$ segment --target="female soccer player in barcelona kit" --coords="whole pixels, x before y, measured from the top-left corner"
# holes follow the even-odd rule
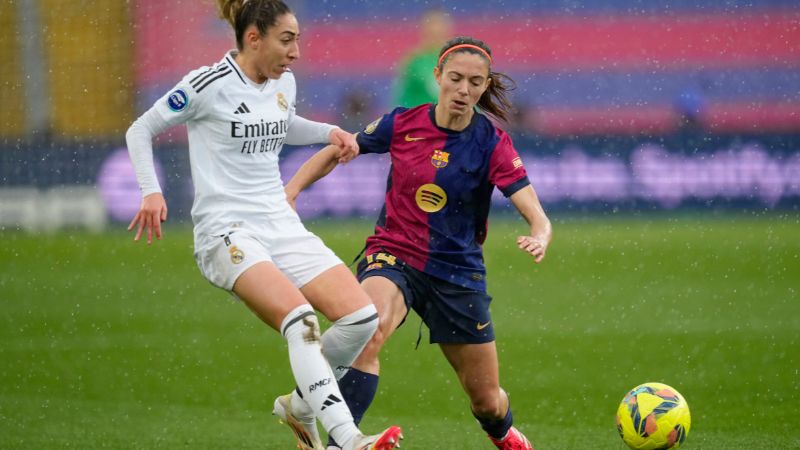
[[[331,438],[344,443],[344,449],[394,449],[401,438],[400,429],[394,425],[378,435],[364,436],[359,430],[339,390],[330,365],[348,367],[373,335],[378,325],[376,308],[345,265],[314,235],[306,230],[286,199],[278,168],[278,156],[283,144],[333,143],[343,161],[356,155],[357,147],[354,136],[331,125],[309,121],[295,114],[296,86],[289,67],[299,56],[299,27],[293,12],[280,0],[217,0],[221,14],[234,28],[237,47],[212,66],[192,71],[133,124],[125,135],[143,195],[142,206],[128,228],[138,228],[134,239],[139,240],[145,230],[149,244],[154,234],[161,239],[160,222],[167,219],[167,208],[153,168],[152,137],[178,123],[187,123],[192,175],[196,192],[193,207],[195,258],[203,275],[214,285],[232,292],[265,323],[280,332],[288,342],[290,364],[298,388],[295,403],[314,412]],[[323,449],[318,432],[296,422],[290,395],[276,401],[274,413],[289,423],[303,449]],[[334,323],[321,337],[314,307]]]
[[[495,186],[513,203],[530,226],[528,233],[517,238],[517,246],[541,263],[552,237],[551,226],[508,135],[475,110],[475,106],[503,121],[511,107],[506,98],[509,78],[492,70],[491,49],[480,40],[463,37],[452,39],[441,50],[434,72],[439,88],[438,103],[397,109],[368,125],[357,137],[361,153],[390,153],[391,165],[384,206],[373,235],[367,239],[365,257],[358,266],[358,278],[379,309],[380,328],[339,384],[358,423],[376,393],[379,369],[378,353],[383,343],[402,322],[411,307],[417,312],[429,328],[431,343],[438,343],[470,398],[471,410],[493,443],[500,449],[533,449],[529,440],[512,425],[512,415],[507,394],[499,385],[497,354],[485,278],[485,270],[481,246],[485,238],[492,191]],[[299,192],[336,167],[338,150],[330,145],[311,157],[286,186],[287,196],[293,204]],[[331,441],[328,448],[340,448]]]

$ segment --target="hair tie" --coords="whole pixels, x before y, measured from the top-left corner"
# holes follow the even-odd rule
[[[445,57],[451,52],[457,49],[462,48],[471,48],[477,50],[483,54],[489,60],[490,64],[493,62],[492,58],[487,51],[480,47],[472,44],[459,44],[448,49],[441,55],[437,64],[437,67],[441,65]]]

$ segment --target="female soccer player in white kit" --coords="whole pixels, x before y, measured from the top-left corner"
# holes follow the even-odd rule
[[[399,427],[392,426],[379,435],[365,436],[357,428],[339,390],[332,368],[348,368],[377,329],[377,311],[350,271],[319,238],[307,231],[286,199],[278,168],[278,155],[284,143],[295,144],[330,143],[340,146],[342,162],[358,154],[354,136],[332,125],[310,121],[295,114],[296,85],[289,67],[299,56],[299,26],[293,13],[281,0],[218,0],[221,17],[232,23],[238,48],[227,53],[217,64],[192,71],[132,124],[125,137],[143,195],[142,206],[127,229],[137,228],[134,240],[139,240],[145,230],[148,244],[161,237],[160,223],[167,219],[167,207],[155,174],[152,151],[152,138],[173,125],[187,123],[192,176],[195,188],[193,210],[195,258],[203,275],[214,285],[232,292],[269,326],[281,332],[288,342],[290,364],[302,399],[292,402],[288,396],[277,399],[274,412],[289,423],[296,435],[301,449],[316,450],[323,448],[315,425],[298,423],[291,410],[311,407],[327,432],[338,442],[347,443],[345,448],[385,450],[397,447],[402,436]],[[314,307],[334,323],[321,337]]]

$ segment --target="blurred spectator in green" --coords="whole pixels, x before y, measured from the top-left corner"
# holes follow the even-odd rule
[[[419,27],[420,37],[420,44],[414,51],[407,56],[401,66],[393,88],[393,105],[411,107],[426,103],[431,103],[437,100],[439,90],[434,78],[433,70],[436,65],[441,47],[451,36],[452,30],[452,19],[441,9],[431,9],[424,13]]]

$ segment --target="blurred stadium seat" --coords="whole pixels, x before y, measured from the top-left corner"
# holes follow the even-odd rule
[[[45,130],[35,130],[60,139],[113,139],[123,133],[134,116],[133,87],[130,6],[128,2],[64,2],[56,0],[39,0],[24,2],[3,2],[0,6],[0,50],[4,63],[0,71],[0,81],[5,87],[0,92],[3,107],[0,116],[0,135],[22,137],[24,132],[30,128],[30,117],[43,115],[50,120]],[[41,78],[44,86],[26,86],[30,81]],[[31,97],[41,98],[40,102],[26,102]]]
[[[0,228],[7,229],[21,228],[27,230],[37,230],[40,226],[40,211],[41,207],[39,190],[34,187],[20,187],[16,188],[0,188]]]
[[[52,231],[67,227],[82,227],[95,232],[103,231],[108,221],[105,205],[96,189],[89,186],[71,186],[60,188],[53,188],[43,192],[41,198],[42,228],[48,231]]]
[[[22,81],[23,74],[19,69],[21,65],[19,56],[17,38],[20,32],[17,24],[14,4],[9,2],[1,2],[0,7],[0,55],[3,59],[3,64],[0,65],[0,101],[2,105],[0,109],[0,137],[13,137],[22,136],[25,131],[23,118],[25,113],[24,88]]]
[[[510,130],[550,209],[655,209],[688,206],[796,208],[800,202],[800,4],[792,0],[721,0],[660,2],[609,0],[566,2],[558,0],[509,0],[469,4],[456,0],[444,0],[436,4],[453,15],[456,32],[486,39],[495,52],[495,68],[512,76],[519,83],[512,100],[522,111]],[[214,62],[234,44],[229,26],[218,18],[212,1],[187,8],[184,1],[134,0],[130,2],[31,0],[0,3],[0,55],[6,63],[0,67],[0,185],[4,193],[5,223],[28,223],[43,202],[69,201],[54,194],[33,196],[28,189],[50,190],[68,186],[94,187],[117,149],[124,147],[124,129],[190,70]],[[369,105],[363,117],[372,117],[389,110],[393,78],[404,54],[416,46],[418,19],[430,2],[339,0],[287,0],[299,17],[302,35],[301,59],[294,67],[299,89],[298,113],[311,119],[358,126],[344,117],[346,100],[357,90]],[[384,186],[374,161],[363,161],[320,186],[336,186],[336,194],[312,190],[300,209],[307,215],[376,215]],[[164,187],[174,218],[187,218],[193,196],[184,129],[175,129],[156,140],[156,159],[164,165]],[[644,194],[633,159],[653,142],[669,154],[662,159],[675,170],[659,179],[660,186],[687,186],[679,197],[668,201]],[[737,187],[698,193],[680,170],[719,179],[708,185]],[[286,148],[282,164],[284,176],[291,174],[305,152]],[[127,178],[109,185],[126,186],[125,195],[138,195]],[[764,161],[768,170],[744,170],[743,165]],[[111,219],[120,221],[131,213],[117,210]],[[45,130],[32,126],[32,120],[46,119]],[[113,205],[138,204],[138,198],[128,198]],[[76,206],[96,213],[89,200]],[[585,165],[615,169],[599,171],[583,170]],[[361,167],[371,172],[363,176],[353,169]],[[766,198],[760,186],[773,186]],[[720,164],[707,164],[712,158],[723,158]],[[66,226],[71,218],[53,220]],[[94,218],[86,225],[101,226]]]
[[[95,232],[103,231],[108,223],[108,217],[104,203],[94,187],[82,186],[66,186],[68,187],[53,188],[43,191],[36,188],[0,188],[0,227],[7,229],[20,229],[28,231],[44,231],[51,232],[66,228],[83,228]]]
[[[715,0],[700,2],[679,1],[667,3],[610,1],[565,3],[554,1],[508,1],[468,5],[453,0],[441,2],[444,9],[453,13],[457,32],[482,37],[494,48],[497,69],[511,74],[520,84],[514,99],[519,106],[532,109],[527,126],[539,134],[669,133],[679,126],[677,102],[689,92],[703,97],[702,126],[721,132],[800,130],[800,8],[795,1],[752,2]],[[304,36],[301,61],[296,66],[303,104],[299,107],[309,115],[335,121],[346,91],[356,85],[371,89],[378,112],[390,107],[390,88],[398,61],[416,44],[408,37],[425,5],[405,2],[347,0],[319,4],[309,1],[295,3]],[[227,29],[210,12],[198,9],[188,14],[178,5],[169,7],[155,0],[140,0],[138,11],[138,41],[153,50],[140,50],[139,81],[147,107],[187,70],[202,61],[212,62],[231,44]],[[167,23],[177,17],[187,27],[171,29],[171,40],[179,49],[175,58],[157,51]],[[205,31],[205,41],[180,39],[178,34],[195,35]],[[153,21],[157,10],[165,14]]]

